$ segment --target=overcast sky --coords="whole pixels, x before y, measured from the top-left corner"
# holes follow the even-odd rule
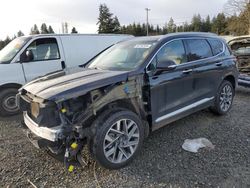
[[[122,0],[118,1],[118,0],[70,0],[1,0],[0,3],[1,8],[0,15],[0,22],[1,26],[0,31],[0,39],[4,39],[7,35],[12,36],[20,30],[22,30],[26,35],[30,33],[30,28],[36,23],[40,27],[41,23],[45,22],[47,24],[52,26],[55,32],[60,33],[61,31],[61,22],[69,22],[69,29],[71,30],[72,26],[75,26],[79,33],[97,33],[97,28],[96,24],[99,12],[98,11],[98,7],[101,3],[105,3],[109,7],[111,12],[118,17],[121,25],[136,22],[145,22],[146,16],[145,8],[147,7],[151,9],[149,13],[149,22],[154,25],[158,24],[162,26],[172,17],[177,24],[180,24],[185,21],[190,21],[193,15],[200,13],[202,17],[204,17],[209,14],[211,17],[224,10],[222,9],[227,0]]]

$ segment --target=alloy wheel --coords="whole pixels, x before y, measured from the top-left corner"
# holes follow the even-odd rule
[[[231,106],[233,98],[233,93],[232,89],[229,85],[225,85],[222,89],[220,95],[220,106],[221,110],[225,112],[228,111]]]
[[[135,152],[139,143],[140,138],[138,125],[133,121],[129,119],[122,119],[117,121],[110,127],[105,136],[103,144],[103,148],[105,157],[111,162],[114,163],[120,163],[124,162],[130,158]]]

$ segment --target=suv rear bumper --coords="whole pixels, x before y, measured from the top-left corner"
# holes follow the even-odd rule
[[[27,112],[24,112],[24,121],[25,125],[29,128],[31,132],[35,134],[37,136],[42,138],[53,142],[57,141],[61,134],[62,128],[62,126],[58,126],[50,128],[44,127],[40,127],[28,116]]]

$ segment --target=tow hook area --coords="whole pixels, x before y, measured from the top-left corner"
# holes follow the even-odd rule
[[[79,166],[83,167],[87,166],[87,162],[81,157],[81,152],[83,148],[84,145],[82,141],[78,141],[78,140],[73,141],[68,138],[66,140],[66,148],[64,158],[64,162],[66,169],[70,172],[74,171],[75,167],[75,166]]]

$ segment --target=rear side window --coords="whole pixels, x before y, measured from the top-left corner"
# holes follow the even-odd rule
[[[188,48],[188,57],[189,61],[193,61],[202,59],[207,58],[213,56],[210,46],[206,40],[204,39],[186,39],[185,41]]]
[[[216,39],[208,39],[208,40],[210,44],[212,49],[213,55],[217,55],[222,52],[223,52],[223,46],[222,42]]]

